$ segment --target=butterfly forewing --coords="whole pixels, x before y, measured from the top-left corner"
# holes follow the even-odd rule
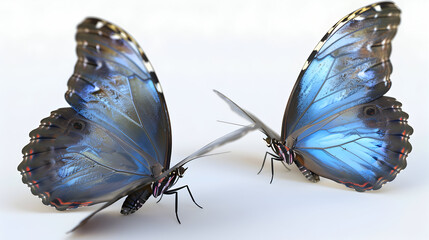
[[[148,59],[133,38],[122,29],[108,22],[98,19],[88,18],[80,24],[76,35],[78,60],[76,64],[74,73],[68,83],[69,89],[66,94],[66,99],[73,108],[83,116],[104,126],[107,130],[116,135],[133,147],[139,149],[147,158],[151,165],[160,163],[166,170],[169,166],[171,150],[171,130],[168,113],[161,87]]]
[[[395,35],[400,21],[400,10],[392,3],[380,3],[365,7],[354,12],[345,17],[332,27],[317,46],[306,62],[293,89],[285,112],[282,130],[282,139],[284,140],[295,131],[307,125],[359,104],[370,102],[384,95],[390,89],[390,74],[392,70],[389,58],[391,50],[391,41]]]

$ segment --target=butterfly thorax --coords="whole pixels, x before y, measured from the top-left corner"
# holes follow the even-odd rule
[[[161,195],[166,191],[172,187],[177,182],[179,178],[183,177],[183,175],[187,168],[179,167],[171,172],[165,177],[162,178],[157,181],[154,182],[152,186],[153,195],[155,198]]]
[[[281,158],[283,162],[289,165],[292,165],[294,161],[294,155],[292,149],[288,147],[282,142],[278,140],[267,137],[265,140],[270,148]]]

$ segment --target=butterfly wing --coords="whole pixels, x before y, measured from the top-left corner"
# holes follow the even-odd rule
[[[413,130],[407,123],[408,115],[400,109],[401,103],[390,97],[383,97],[365,104],[361,104],[330,116],[318,122],[294,132],[287,140],[287,145],[295,144],[296,160],[316,174],[334,180],[358,191],[373,190],[379,189],[385,183],[393,180],[400,171],[406,167],[406,157],[412,148],[408,140]]]
[[[264,133],[264,134],[272,139],[277,139],[277,141],[280,137],[277,133],[270,128],[258,118],[248,111],[243,109],[230,99],[221,93],[216,90],[213,90],[218,96],[228,104],[232,111],[233,111],[240,116],[254,124],[256,128],[257,128]]]
[[[249,132],[258,129],[258,127],[252,124],[252,125],[242,127],[213,141],[196,151],[175,165],[158,177],[158,179],[168,176],[169,173],[191,161],[202,157],[207,156],[206,154],[215,149],[226,144],[237,140],[244,136]]]
[[[167,108],[160,85],[148,59],[133,38],[120,28],[101,19],[87,18],[79,25],[76,37],[78,58],[73,76],[69,79],[66,99],[73,108],[55,110],[52,116],[43,120],[41,126],[30,134],[32,141],[23,149],[24,160],[18,167],[22,174],[24,182],[31,186],[32,192],[42,198],[44,204],[52,205],[61,210],[103,202],[110,203],[149,183],[169,166],[171,150],[171,130]]]
[[[389,58],[391,51],[391,41],[395,35],[400,21],[400,11],[393,3],[381,2],[362,8],[348,15],[335,24],[322,39],[311,54],[304,66],[293,89],[286,108],[282,129],[282,139],[284,140],[296,130],[354,106],[372,101],[384,95],[390,88],[390,75],[392,68]]]
[[[102,202],[107,202],[130,191],[152,180],[150,166],[138,151],[99,124],[83,117],[71,108],[63,108],[52,112],[50,117],[41,120],[41,125],[30,133],[31,142],[23,148],[24,159],[18,167],[22,175],[22,181],[29,185],[33,194],[39,196],[44,204],[53,206],[60,210],[90,205]]]
[[[88,18],[79,25],[76,37],[78,60],[76,64],[74,73],[69,80],[66,95],[66,100],[82,116],[103,126],[108,131],[118,136],[130,145],[142,152],[147,158],[151,165],[161,165],[167,170],[170,164],[171,146],[171,130],[168,112],[160,84],[151,65],[143,51],[132,37],[119,27],[100,19]]]

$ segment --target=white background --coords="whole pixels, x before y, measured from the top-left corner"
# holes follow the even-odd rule
[[[359,193],[324,178],[317,184],[308,183],[294,166],[290,173],[277,163],[274,183],[269,185],[270,173],[268,168],[256,175],[266,149],[261,133],[256,132],[217,151],[232,151],[227,154],[197,160],[188,164],[189,170],[179,184],[189,184],[196,199],[205,209],[199,210],[184,191],[180,193],[179,208],[182,224],[177,224],[174,213],[174,197],[167,196],[158,204],[152,199],[137,213],[127,217],[120,215],[120,202],[98,214],[83,230],[73,234],[64,234],[99,205],[61,213],[42,204],[22,182],[16,167],[22,159],[21,148],[28,143],[28,132],[37,127],[40,120],[48,116],[51,110],[67,106],[63,96],[76,60],[74,38],[76,25],[88,16],[98,16],[119,25],[133,35],[144,49],[156,70],[163,87],[171,118],[173,133],[173,164],[210,141],[237,128],[215,121],[223,120],[246,124],[210,91],[218,89],[263,120],[279,133],[285,106],[292,87],[304,62],[316,44],[333,24],[348,13],[373,2],[369,1],[184,1],[1,1],[0,3],[0,45],[1,107],[0,226],[0,239],[120,239],[273,239],[429,239],[429,184],[427,172],[429,165],[428,129],[429,119],[428,38],[427,12],[429,1],[395,1],[403,13],[399,31],[393,42],[392,62],[394,67],[392,78],[393,86],[387,95],[395,97],[403,103],[403,109],[410,114],[409,124],[416,130],[411,139],[413,150],[408,159],[408,167],[379,191]]]

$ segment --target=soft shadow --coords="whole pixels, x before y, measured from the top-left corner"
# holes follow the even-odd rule
[[[134,233],[144,233],[146,229],[155,229],[164,223],[164,225],[167,224],[166,220],[166,216],[170,216],[165,213],[172,209],[160,209],[158,204],[152,203],[135,213],[127,216],[121,214],[116,210],[101,212],[96,215],[92,218],[84,225],[72,232],[67,234],[68,239],[82,238],[86,238],[90,236],[105,237],[119,236],[123,233],[124,237]],[[174,219],[170,219],[172,224],[177,224]],[[70,230],[75,226],[70,226]],[[80,223],[77,221],[76,225]]]
[[[290,171],[286,169],[282,163],[274,160],[274,176],[272,184],[281,184],[282,181],[297,182],[309,184],[317,184],[322,188],[335,189],[347,192],[353,192],[360,193],[351,188],[349,188],[344,185],[331,180],[326,178],[321,177],[320,182],[314,183],[307,180],[301,173],[298,169],[295,164],[288,166],[290,169]],[[263,159],[265,152],[259,156],[252,154],[245,153],[241,152],[242,153],[238,152],[230,158],[234,158],[234,162],[239,165],[244,170],[251,171],[255,172],[255,177],[264,178],[269,185],[271,178],[271,164],[269,159],[266,160],[265,165],[263,169],[260,174],[256,174],[260,169],[262,165]],[[391,181],[381,187],[383,188],[373,191],[373,190],[362,192],[367,194],[382,193],[388,193],[401,191],[401,187],[398,183],[396,187],[393,180],[393,185]]]
[[[112,231],[116,231],[124,227],[123,224],[128,221],[124,216],[116,212],[103,212],[96,215],[92,218],[84,225],[77,229],[73,232],[67,234],[68,236],[73,237],[82,237],[95,234],[101,234]],[[71,226],[70,229],[71,230],[74,226]],[[80,223],[76,223],[76,225],[78,224]]]

